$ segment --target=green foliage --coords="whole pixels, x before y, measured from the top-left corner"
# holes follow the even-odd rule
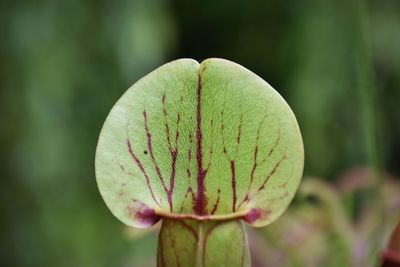
[[[299,189],[296,200],[282,216],[268,227],[256,231],[249,231],[250,246],[253,258],[256,263],[253,267],[275,266],[286,267],[311,267],[328,266],[332,267],[341,266],[357,267],[370,265],[370,255],[377,243],[367,242],[373,233],[387,239],[398,221],[400,208],[400,182],[387,175],[384,176],[381,200],[384,204],[384,210],[378,210],[366,202],[359,203],[355,214],[346,212],[349,206],[347,198],[362,194],[374,183],[374,179],[369,169],[354,168],[337,177],[336,184],[330,184],[320,178],[310,177],[304,177]],[[385,222],[376,233],[376,223],[379,219],[377,214],[385,213]],[[379,244],[379,251],[385,251],[385,244]]]

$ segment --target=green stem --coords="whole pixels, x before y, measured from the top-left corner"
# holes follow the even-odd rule
[[[380,247],[383,242],[381,231],[383,229],[385,214],[384,215],[383,196],[381,192],[383,177],[384,166],[380,140],[380,133],[378,99],[375,86],[375,79],[371,55],[369,32],[369,16],[367,3],[363,0],[354,0],[355,7],[356,41],[355,39],[356,49],[357,80],[360,95],[365,137],[365,142],[368,165],[372,167],[372,172],[373,182],[370,190],[368,190],[366,199],[371,203],[371,208],[376,209],[376,216],[374,236],[371,237],[371,244],[374,244],[369,254],[372,258],[367,262],[372,262],[377,259]]]
[[[178,266],[183,267],[217,267],[221,266],[242,267],[251,267],[248,241],[242,220],[213,221],[179,220],[164,218],[159,236],[157,262],[157,267],[174,267]]]
[[[361,101],[361,106],[364,126],[367,159],[370,166],[373,166],[376,171],[380,174],[384,167],[380,141],[380,133],[378,99],[375,86],[375,78],[371,56],[369,29],[369,19],[367,6],[364,0],[356,0],[356,15],[357,20],[356,37],[356,60],[357,80]]]

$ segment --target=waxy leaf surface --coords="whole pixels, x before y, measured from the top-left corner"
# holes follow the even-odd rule
[[[106,203],[115,216],[128,225],[144,228],[155,223],[160,217],[206,219],[242,218],[252,225],[261,226],[270,223],[285,210],[293,197],[301,179],[304,159],[302,139],[295,117],[284,99],[267,83],[250,71],[235,63],[220,59],[209,59],[199,63],[190,59],[180,59],[164,65],[135,83],[117,102],[106,119],[99,138],[96,155],[96,175],[99,188]]]

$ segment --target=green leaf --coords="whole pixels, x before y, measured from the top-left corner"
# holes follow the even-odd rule
[[[106,119],[99,138],[96,154],[96,175],[99,188],[106,203],[115,216],[128,225],[138,227],[147,227],[157,222],[161,217],[175,219],[221,220],[225,219],[242,218],[256,227],[269,224],[283,213],[292,199],[301,179],[304,159],[302,139],[295,117],[284,99],[267,83],[253,73],[239,65],[223,59],[207,59],[200,64],[192,59],[180,59],[164,65],[135,83],[117,102]]]

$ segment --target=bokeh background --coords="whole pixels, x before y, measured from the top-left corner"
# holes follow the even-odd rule
[[[249,1],[231,0],[227,1],[141,0],[126,1],[56,0],[21,1],[0,1],[0,173],[1,177],[0,266],[154,266],[157,237],[155,233],[135,239],[111,214],[104,204],[97,189],[94,173],[95,146],[103,122],[112,106],[131,84],[160,65],[177,58],[190,57],[200,61],[210,57],[222,57],[244,65],[266,80],[284,96],[297,116],[305,144],[305,176],[314,176],[332,185],[340,174],[357,166],[382,166],[394,176],[400,176],[400,0],[375,1],[347,0]],[[356,198],[367,203],[372,200],[365,196]]]

